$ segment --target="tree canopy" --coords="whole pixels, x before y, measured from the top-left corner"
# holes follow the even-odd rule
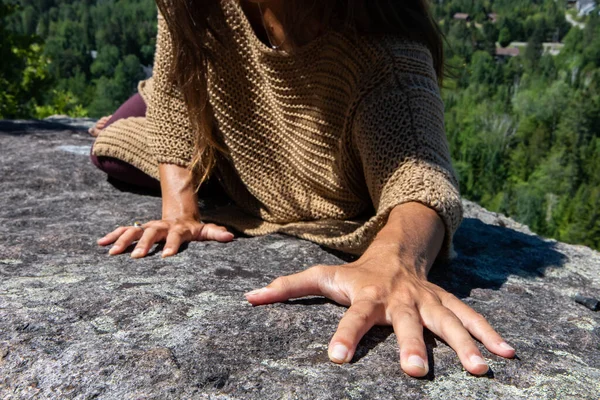
[[[585,28],[572,27],[565,19],[566,3],[552,0],[448,0],[432,4],[432,12],[446,38],[447,77],[442,93],[446,108],[446,128],[455,167],[460,177],[462,195],[492,210],[504,213],[528,225],[537,233],[571,243],[581,243],[600,250],[600,74],[600,16],[595,11],[584,20]],[[133,92],[138,81],[144,77],[143,66],[152,66],[156,29],[156,6],[152,0],[0,0],[0,57],[0,118],[41,117],[56,113],[97,117],[110,114]],[[549,41],[563,45],[557,55],[547,51]],[[518,55],[503,54],[505,47],[518,47]],[[470,21],[454,18],[455,13],[469,13]]]
[[[528,225],[537,233],[571,243],[579,243],[600,249],[600,63],[600,15],[592,13],[586,18],[584,30],[566,23],[564,6],[552,0],[540,1],[503,0],[499,1],[457,1],[442,2],[433,9],[446,36],[449,78],[442,92],[446,107],[446,128],[456,169],[460,178],[462,195],[492,210],[504,213]],[[515,40],[520,54],[515,57],[496,55],[496,48],[505,47]],[[544,51],[543,42],[561,41],[565,45],[556,56]],[[455,12],[469,13],[475,22],[467,22],[453,18]],[[485,25],[491,23],[486,16],[492,12],[498,14],[494,29]]]
[[[21,117],[29,115],[41,117],[54,113],[62,113],[97,117],[110,114],[133,93],[138,81],[145,76],[142,66],[152,66],[156,31],[156,6],[152,0],[70,0],[66,1],[50,0],[2,0],[4,9],[12,10],[1,15],[3,32],[9,32],[11,38],[26,38],[40,47],[32,47],[30,53],[37,49],[42,63],[44,78],[51,83],[50,87],[41,88],[43,93],[27,106],[4,114],[5,117]],[[13,73],[18,69],[4,64]],[[19,62],[25,62],[22,55]],[[0,87],[1,92],[6,93],[4,88]]]

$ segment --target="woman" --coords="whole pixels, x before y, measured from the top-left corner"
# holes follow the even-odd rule
[[[163,219],[138,226],[122,226],[98,241],[102,245],[114,244],[109,254],[119,254],[137,240],[132,258],[144,257],[157,241],[166,240],[163,256],[173,256],[183,242],[195,240],[231,241],[233,236],[224,225],[253,236],[280,231],[360,256],[356,261],[340,266],[315,266],[298,274],[278,278],[265,288],[245,294],[254,306],[310,295],[322,295],[349,307],[329,345],[329,358],[338,364],[351,361],[360,338],[374,325],[392,325],[399,341],[401,369],[416,378],[429,373],[423,326],[441,337],[456,351],[465,369],[476,375],[486,374],[488,367],[472,337],[482,342],[491,352],[507,358],[516,353],[480,315],[452,295],[426,280],[434,260],[450,257],[452,236],[463,218],[457,182],[451,166],[443,122],[443,108],[438,85],[442,75],[443,55],[440,35],[421,0],[320,1],[278,0],[157,0],[161,12],[153,79],[140,85],[140,94],[148,108],[145,115],[116,120],[100,132],[93,151],[98,166],[116,163],[115,178],[146,185],[160,185],[163,199]],[[196,188],[209,178],[236,203],[199,216]]]

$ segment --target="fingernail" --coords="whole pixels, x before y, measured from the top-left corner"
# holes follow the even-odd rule
[[[516,350],[505,342],[503,342],[499,344],[499,347],[503,348],[503,349],[511,351],[515,351]]]
[[[231,240],[235,237],[229,232],[223,232],[220,239],[218,240],[226,241]]]
[[[341,362],[345,362],[348,355],[348,350],[345,345],[340,344],[336,344],[333,348],[331,352],[331,358],[337,361]]]
[[[169,256],[172,255],[173,252],[172,249],[168,248],[166,249],[164,249],[161,255],[163,257]]]
[[[246,293],[243,295],[248,296],[253,296],[258,295],[262,293],[267,289],[265,288],[260,288],[262,289],[257,289]]]
[[[114,246],[110,248],[109,253],[109,254],[113,255],[120,247],[118,246]]]
[[[142,250],[140,249],[135,249],[131,254],[132,257],[137,257],[142,255]]]
[[[416,355],[413,355],[409,357],[407,361],[409,365],[415,366],[422,369],[425,369],[425,364],[424,360],[420,357]]]
[[[474,364],[488,365],[486,361],[481,357],[476,355],[474,355],[470,357],[470,360],[473,365]]]

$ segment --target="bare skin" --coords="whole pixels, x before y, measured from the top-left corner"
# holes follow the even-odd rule
[[[246,294],[248,301],[255,306],[315,295],[327,297],[342,305],[349,306],[329,344],[329,360],[340,364],[350,362],[356,350],[357,343],[373,325],[392,325],[395,332],[400,350],[400,365],[404,372],[413,377],[424,377],[429,371],[427,354],[423,336],[423,327],[427,328],[440,337],[455,350],[464,368],[474,375],[484,375],[489,368],[473,338],[479,340],[490,352],[509,359],[515,356],[515,350],[505,342],[483,317],[453,295],[438,286],[427,281],[427,275],[440,249],[444,235],[444,226],[436,212],[418,203],[405,203],[394,208],[387,223],[367,250],[357,261],[342,265],[326,266],[318,265],[297,274],[278,278],[266,287]]]
[[[96,137],[99,135],[99,134],[104,128],[106,124],[112,116],[113,115],[108,115],[110,116],[105,116],[99,119],[94,126],[89,129],[88,132],[91,136]]]
[[[287,52],[291,49],[292,45],[290,38],[286,38],[285,30],[281,22],[284,16],[283,0],[247,0],[241,3],[242,7],[247,15],[256,32],[264,34],[273,45],[279,46],[280,50]],[[261,9],[257,8],[260,2]],[[262,20],[260,10],[262,10]],[[265,25],[263,28],[263,20]],[[267,30],[265,33],[265,26]]]
[[[97,241],[100,246],[112,245],[109,254],[113,255],[122,254],[132,243],[137,242],[136,246],[131,255],[132,259],[145,257],[154,245],[161,241],[166,241],[162,253],[163,257],[175,255],[184,242],[211,240],[226,242],[233,240],[234,235],[228,231],[225,227],[214,224],[206,224],[201,222],[196,191],[189,172],[186,168],[175,165],[161,164],[159,168],[163,204],[162,219],[148,222],[141,227],[121,226]]]
[[[331,361],[342,364],[349,362],[355,354],[357,344],[373,325],[392,325],[395,332],[400,350],[400,366],[406,374],[415,377],[427,376],[429,368],[423,332],[425,326],[453,348],[465,369],[475,375],[484,375],[489,368],[473,338],[478,340],[492,353],[508,358],[515,357],[515,350],[505,342],[483,317],[453,295],[427,280],[428,273],[442,245],[445,233],[444,224],[436,212],[419,203],[411,202],[398,205],[391,212],[387,222],[368,249],[358,260],[348,264],[331,266],[318,265],[297,274],[280,277],[264,288],[247,293],[246,298],[252,305],[257,306],[312,295],[325,296],[348,308],[329,344],[328,354]],[[190,241],[215,240],[223,242],[231,241],[234,237],[225,227],[200,222],[197,197],[187,169],[173,165],[159,165],[163,199],[163,215],[161,220],[145,223],[142,229],[134,227],[120,227],[97,242],[104,246],[114,244],[109,253],[114,255],[123,253],[127,247],[138,241],[131,257],[138,258],[145,257],[156,242],[166,240],[163,257],[175,255],[182,243]],[[272,33],[271,39],[277,44],[284,41],[281,10],[282,0],[247,0],[253,3],[261,1],[265,20]]]

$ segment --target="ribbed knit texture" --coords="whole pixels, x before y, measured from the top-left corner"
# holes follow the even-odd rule
[[[463,218],[457,181],[451,165],[444,127],[444,107],[440,96],[431,54],[424,44],[391,35],[367,35],[354,38],[331,30],[291,55],[271,49],[259,40],[240,6],[235,1],[223,1],[224,18],[221,43],[211,38],[216,58],[209,71],[208,91],[217,129],[230,152],[230,159],[219,158],[215,175],[235,204],[221,207],[202,216],[202,220],[226,225],[251,236],[279,232],[307,239],[331,248],[359,255],[363,253],[386,222],[390,211],[398,204],[417,201],[437,211],[446,226],[445,242],[440,257],[447,258],[450,254],[452,236]],[[169,34],[164,20],[160,17],[153,79],[141,84],[140,90],[148,106],[147,117],[117,121],[99,135],[94,148],[94,155],[117,157],[158,178],[158,162],[188,166],[194,151],[190,120],[180,91],[168,83],[166,75],[173,57]]]

